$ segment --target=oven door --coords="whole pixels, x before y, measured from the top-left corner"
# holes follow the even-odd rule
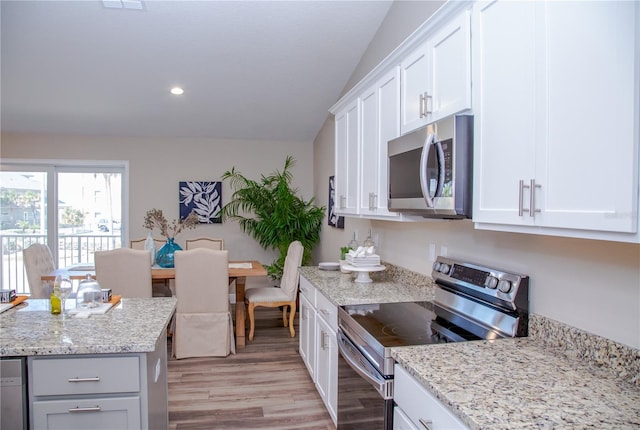
[[[392,430],[393,426],[393,376],[384,377],[360,352],[351,340],[339,329],[337,335],[339,349],[338,368],[338,408],[337,412],[338,430],[361,429]]]

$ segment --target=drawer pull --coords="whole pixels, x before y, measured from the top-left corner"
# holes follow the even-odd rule
[[[425,420],[421,418],[419,418],[419,421],[422,426],[427,430],[432,430],[432,421],[430,420]]]
[[[100,381],[100,377],[91,377],[87,378],[72,378],[68,379],[68,382],[73,382],[71,383],[80,382],[98,382]]]
[[[98,406],[94,406],[96,407],[88,407],[81,408],[79,407],[67,409],[69,413],[88,412],[100,412],[101,410],[102,409]]]

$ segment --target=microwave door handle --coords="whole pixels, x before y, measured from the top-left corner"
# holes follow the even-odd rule
[[[429,158],[429,150],[434,141],[434,134],[429,134],[424,144],[421,155],[420,166],[420,184],[423,196],[427,204],[427,207],[432,208],[434,207],[434,203],[429,193],[429,190],[427,174],[427,169]]]
[[[434,143],[436,149],[438,161],[438,182],[436,192],[434,197],[440,197],[442,194],[445,178],[445,159],[443,147],[442,146],[442,142],[438,141]]]

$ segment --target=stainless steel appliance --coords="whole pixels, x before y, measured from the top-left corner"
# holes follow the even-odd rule
[[[28,429],[28,424],[26,365],[25,358],[4,358],[0,360],[0,429]]]
[[[391,430],[393,426],[393,371],[394,361],[390,354],[391,347],[528,336],[528,299],[529,277],[439,256],[433,266],[432,277],[436,284],[435,299],[431,302],[412,302],[347,305],[338,309],[338,343],[340,352],[338,386],[338,430],[362,428]]]
[[[446,118],[421,128],[388,142],[388,210],[419,215],[430,218],[471,218],[472,208],[472,171],[473,149],[473,116],[459,115]]]

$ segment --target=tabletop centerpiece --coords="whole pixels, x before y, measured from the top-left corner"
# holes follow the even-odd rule
[[[165,217],[162,210],[154,208],[146,212],[143,227],[149,230],[156,228],[160,229],[160,233],[168,241],[157,251],[156,258],[156,262],[160,267],[167,268],[174,268],[174,252],[182,249],[179,245],[175,243],[175,237],[184,230],[195,228],[199,223],[199,219],[196,213],[192,211],[186,218],[174,219],[170,224]]]

